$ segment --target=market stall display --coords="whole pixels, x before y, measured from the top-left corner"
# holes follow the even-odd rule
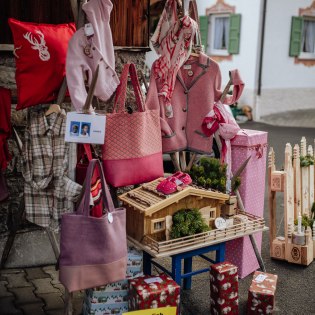
[[[304,265],[309,265],[315,257],[314,225],[315,219],[314,192],[314,155],[313,148],[310,144],[307,151],[306,140],[303,136],[300,146],[296,144],[293,149],[290,143],[286,143],[284,171],[277,171],[275,165],[275,154],[273,148],[270,148],[268,159],[268,184],[270,220],[270,254],[272,258],[284,260],[292,263]],[[276,192],[284,192],[284,236],[276,236]],[[312,228],[314,233],[312,239]]]
[[[184,277],[184,289],[191,289],[191,276],[203,272],[209,272],[209,268],[192,271],[192,258],[198,255],[213,264],[210,269],[211,301],[211,313],[238,314],[238,274],[242,277],[258,268],[253,257],[244,255],[250,250],[250,245],[244,237],[267,230],[262,211],[267,134],[259,131],[241,130],[224,108],[224,104],[232,104],[241,96],[244,84],[237,70],[230,71],[230,81],[222,94],[221,87],[221,75],[219,64],[202,52],[195,1],[194,17],[178,13],[178,1],[168,0],[153,39],[154,46],[161,55],[152,68],[148,98],[144,101],[134,64],[126,62],[119,81],[116,73],[114,51],[109,21],[113,5],[110,0],[92,0],[82,6],[88,22],[74,34],[69,44],[67,58],[67,79],[72,103],[81,118],[87,115],[93,120],[96,116],[91,106],[93,95],[105,102],[116,90],[113,111],[106,113],[106,135],[102,139],[102,159],[93,159],[88,139],[90,128],[82,121],[65,126],[65,112],[59,105],[39,106],[30,110],[24,149],[25,204],[29,220],[46,227],[51,225],[58,231],[61,216],[60,280],[69,292],[86,289],[84,315],[108,313],[120,314],[126,311],[176,305],[178,315],[180,311],[180,285]],[[82,187],[67,178],[69,146],[64,142],[65,128],[70,136],[81,136],[85,152],[80,152],[77,164],[77,180],[85,185],[74,214],[64,206],[65,202],[77,198]],[[190,175],[179,171],[164,179],[162,153],[172,153],[190,151],[194,153],[189,165]],[[249,163],[242,176],[240,190],[247,212],[239,210],[236,196],[232,195],[230,182],[232,174],[245,167]],[[172,257],[172,273],[157,263],[158,268],[172,275],[173,279],[163,274],[151,276],[152,258]],[[119,198],[125,208],[114,208],[106,181],[116,188],[131,185],[141,185],[124,193]],[[214,135],[222,141],[221,160],[198,156],[198,164],[194,165],[196,154],[211,154]],[[127,253],[127,238],[144,251],[145,276],[141,275],[141,258],[138,253]],[[129,73],[137,107],[126,104],[128,78]],[[45,49],[38,54],[43,62],[48,60],[49,52]],[[35,39],[30,34],[23,37],[35,46]],[[238,266],[224,262],[226,246],[228,250],[227,259]],[[215,251],[216,259],[211,259],[204,254]],[[234,85],[231,97],[227,95],[230,85]],[[184,260],[184,274],[180,274],[182,260]],[[134,278],[130,282],[126,291],[126,279]],[[65,93],[67,84],[63,84],[61,94]],[[106,182],[102,169],[102,164],[105,170]],[[85,83],[90,86],[87,94]],[[93,174],[95,165],[99,169]],[[301,242],[298,234],[295,239]]]

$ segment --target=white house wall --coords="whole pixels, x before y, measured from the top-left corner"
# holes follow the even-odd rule
[[[240,100],[240,105],[249,105],[253,107],[255,120],[270,114],[292,110],[310,108],[315,108],[315,66],[309,67],[302,64],[295,64],[295,57],[289,57],[289,48],[292,16],[299,16],[299,8],[305,8],[311,6],[312,0],[267,0],[267,9],[263,58],[261,96],[257,96],[260,49],[262,10],[263,0],[224,0],[229,5],[235,6],[235,13],[241,14],[240,51],[238,55],[233,55],[231,60],[224,60],[219,63],[222,75],[222,88],[228,80],[228,71],[238,68],[245,83],[243,95]],[[197,0],[199,15],[205,15],[206,9],[214,5],[217,0]],[[146,62],[150,68],[157,55],[152,52],[147,55]],[[186,5],[189,0],[185,0]]]
[[[262,92],[259,101],[259,112],[261,117],[269,114],[291,110],[310,108],[315,107],[315,66],[309,67],[302,64],[295,64],[295,57],[289,57],[289,50],[291,26],[291,17],[299,15],[299,8],[305,8],[311,5],[312,0],[269,0],[267,9],[263,65],[262,80]]]
[[[259,37],[260,5],[261,0],[229,0],[225,1],[228,5],[235,6],[235,13],[241,14],[241,23],[240,46],[240,53],[232,56],[232,60],[222,61],[219,63],[222,75],[223,83],[224,85],[228,80],[228,71],[234,69],[239,69],[243,80],[245,82],[246,86],[245,90],[251,91],[255,89],[258,46]],[[206,9],[214,5],[217,2],[214,0],[197,0],[199,15],[205,15]]]
[[[219,62],[222,75],[222,88],[225,86],[229,78],[228,76],[229,70],[239,69],[240,73],[245,84],[245,88],[240,103],[254,106],[256,82],[257,82],[256,73],[258,53],[260,18],[260,6],[261,0],[230,0],[225,3],[236,7],[235,13],[241,14],[241,25],[240,48],[240,54],[232,56],[232,60]],[[214,0],[197,0],[199,15],[205,15],[206,9],[214,5],[217,2]],[[146,63],[150,68],[157,56],[155,53],[151,52],[147,54]],[[185,1],[186,5],[189,1]]]

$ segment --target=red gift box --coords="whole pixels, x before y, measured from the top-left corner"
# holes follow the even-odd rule
[[[144,276],[133,279],[129,281],[129,311],[138,310],[142,310],[162,307],[173,306],[177,306],[177,315],[179,315],[180,297],[180,286],[171,278],[164,274],[160,274],[159,276]]]
[[[210,266],[210,293],[211,311],[210,313],[214,315],[219,314],[239,314],[238,307],[238,272],[236,266],[228,262],[224,262],[216,264]]]
[[[256,271],[253,278],[252,283],[250,287],[248,295],[247,310],[247,315],[256,314],[272,314],[274,306],[275,300],[275,295],[277,280],[278,276],[272,274]]]

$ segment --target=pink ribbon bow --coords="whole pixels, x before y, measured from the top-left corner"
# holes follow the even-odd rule
[[[205,135],[210,136],[218,132],[218,134],[222,143],[221,156],[221,163],[227,163],[227,176],[229,181],[231,174],[231,147],[230,140],[234,138],[240,129],[234,118],[225,108],[221,101],[219,101],[214,104],[214,108],[210,111],[204,119],[202,125],[202,129]]]

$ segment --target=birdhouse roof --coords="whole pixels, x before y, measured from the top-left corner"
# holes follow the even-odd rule
[[[229,199],[229,195],[216,191],[197,188],[193,186],[187,186],[182,190],[169,195],[165,195],[157,191],[156,188],[160,181],[158,178],[157,180],[141,186],[135,189],[121,195],[119,198],[124,204],[134,208],[134,209],[139,211],[144,212],[145,216],[149,216],[158,211],[163,209],[168,206],[188,196],[194,196],[204,198],[219,200],[223,202]]]

